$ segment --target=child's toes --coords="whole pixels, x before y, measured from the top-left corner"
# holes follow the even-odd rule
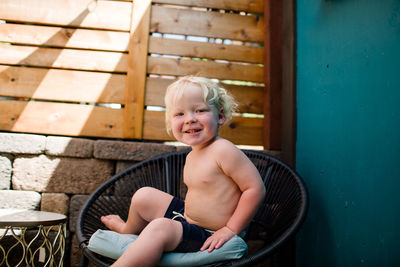
[[[101,216],[100,220],[104,223],[106,223],[112,220],[113,215],[107,215],[105,216]]]

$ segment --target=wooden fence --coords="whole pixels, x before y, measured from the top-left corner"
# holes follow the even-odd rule
[[[60,135],[153,140],[171,140],[165,130],[164,122],[163,99],[166,86],[182,75],[195,74],[219,80],[240,101],[239,112],[221,131],[221,135],[238,144],[263,145],[263,131],[270,131],[263,127],[264,101],[266,91],[264,85],[264,5],[263,0],[159,0],[121,1],[99,0],[1,0],[0,9],[0,130]]]

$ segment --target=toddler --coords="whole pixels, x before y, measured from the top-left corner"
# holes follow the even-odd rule
[[[120,233],[139,234],[138,238],[124,254],[112,266],[155,266],[164,252],[174,251],[188,252],[218,249],[227,241],[244,230],[250,222],[265,194],[264,185],[256,168],[243,152],[230,142],[222,138],[218,134],[219,126],[229,119],[237,105],[227,91],[211,80],[203,77],[186,76],[179,79],[168,87],[165,97],[167,130],[179,141],[190,146],[192,150],[187,156],[184,168],[184,182],[188,188],[185,201],[154,188],[144,187],[136,191],[132,198],[128,218],[126,222],[116,215],[103,216],[101,220],[109,229]]]

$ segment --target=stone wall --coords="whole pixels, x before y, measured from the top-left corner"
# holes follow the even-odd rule
[[[135,163],[156,155],[177,150],[179,147],[157,143],[90,139],[28,134],[20,134],[0,132],[0,208],[11,208],[40,210],[61,213],[67,215],[69,219],[68,226],[69,231],[68,235],[67,262],[68,266],[78,266],[81,255],[74,236],[77,214],[90,193],[110,177]]]

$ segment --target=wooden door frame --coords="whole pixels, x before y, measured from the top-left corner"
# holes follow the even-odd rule
[[[282,44],[282,62],[283,66],[282,71],[282,159],[293,167],[295,167],[296,159],[296,134],[297,130],[296,123],[297,111],[296,104],[297,106],[296,95],[296,14],[296,0],[282,0],[283,10],[282,31],[283,35]]]
[[[296,79],[295,22],[295,0],[286,0],[280,1],[264,0],[264,14],[265,28],[264,32],[265,56],[264,60],[265,78],[264,123],[266,126],[264,132],[264,147],[274,150],[281,150],[281,158],[291,166],[295,166],[296,110]]]

